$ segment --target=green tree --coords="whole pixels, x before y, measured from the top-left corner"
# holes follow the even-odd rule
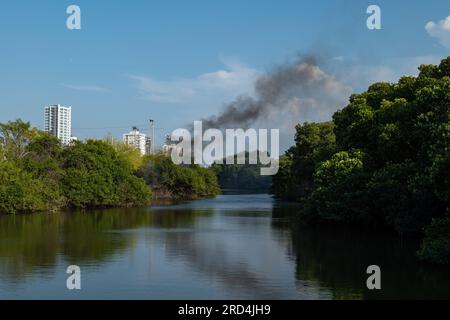
[[[264,167],[261,163],[253,164],[237,164],[237,154],[234,157],[234,164],[226,164],[226,159],[223,159],[221,164],[215,162],[211,167],[217,176],[221,189],[224,190],[236,191],[248,193],[267,193],[269,192],[272,180],[270,176],[261,176],[261,168]],[[250,154],[249,152],[245,152],[244,156],[247,163],[249,158],[250,157],[258,154]]]
[[[295,145],[286,152],[285,156],[280,158],[280,168],[277,175],[273,177],[272,186],[272,190],[276,197],[292,200],[300,200],[305,198],[314,190],[314,181],[313,177],[316,167],[323,161],[329,159],[336,151],[334,128],[334,124],[329,121],[324,123],[306,123],[296,126]],[[285,178],[290,174],[290,179]]]
[[[423,259],[441,263],[449,255],[448,219],[444,214],[450,206],[450,56],[437,66],[427,65],[420,66],[418,77],[401,77],[397,83],[375,83],[362,93],[352,95],[347,106],[333,115],[335,141],[331,139],[332,135],[317,136],[318,129],[315,123],[312,128],[304,125],[297,128],[296,145],[285,154],[279,174],[273,178],[273,189],[276,195],[283,198],[293,198],[304,202],[303,215],[319,221],[365,225],[390,228],[402,234],[422,233],[425,226],[426,236],[420,255]],[[323,141],[322,146],[314,141]]]
[[[42,211],[47,209],[47,201],[46,187],[42,181],[34,178],[30,173],[24,171],[11,161],[0,161],[0,212],[7,213]]]
[[[169,157],[163,154],[144,156],[143,164],[138,172],[138,176],[142,177],[151,186],[154,191],[156,198],[185,199],[191,199],[214,196],[220,193],[220,188],[215,174],[213,170],[209,168],[203,168],[197,165],[189,165],[183,166],[175,165]]]
[[[439,219],[434,219],[431,223],[425,230],[425,237],[421,248],[418,253],[420,258],[426,261],[431,261],[437,264],[450,264],[450,217],[449,216]]]
[[[118,141],[111,137],[112,136],[107,136],[104,140],[109,144],[114,147],[114,148],[120,155],[120,156],[124,158],[124,160],[131,164],[133,170],[136,171],[139,169],[142,164],[143,158],[140,152],[136,147],[128,145],[121,141]]]
[[[38,130],[32,129],[29,122],[24,122],[19,119],[13,122],[0,123],[0,141],[2,145],[2,150],[3,156],[7,159],[13,160],[22,159],[27,153],[27,146],[31,139],[36,136]]]
[[[148,204],[151,199],[151,190],[146,186],[144,181],[133,175],[133,171],[132,164],[126,161],[113,147],[102,141],[89,140],[85,143],[77,143],[72,147],[65,150],[63,165],[65,173],[62,182],[62,186],[64,193],[69,205],[82,208],[91,207],[127,206]]]
[[[310,197],[309,204],[313,204],[314,212],[320,220],[327,221],[350,224],[361,223],[368,223],[371,218],[367,213],[367,199],[365,195],[362,191],[365,183],[364,162],[364,153],[358,150],[349,152],[343,151],[334,154],[331,159],[323,162],[318,166],[314,174],[314,184],[315,188]]]

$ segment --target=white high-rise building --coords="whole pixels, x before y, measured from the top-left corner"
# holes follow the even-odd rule
[[[44,131],[49,133],[55,136],[60,140],[62,144],[67,145],[70,143],[71,135],[71,107],[66,107],[59,104],[55,105],[45,106],[45,118]]]
[[[141,155],[145,155],[146,153],[146,144],[147,140],[146,138],[146,134],[140,133],[139,129],[133,126],[133,130],[126,134],[123,134],[123,140],[126,145],[134,146],[136,148],[140,151]]]

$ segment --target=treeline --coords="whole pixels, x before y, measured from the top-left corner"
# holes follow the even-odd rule
[[[148,185],[152,188],[157,199],[191,200],[206,197],[211,197],[220,194],[221,190],[216,176],[213,170],[199,166],[194,164],[190,165],[175,165],[169,156],[161,154],[151,155],[143,157],[141,165],[136,174],[145,180]]]
[[[158,192],[162,189],[167,189],[173,198],[187,198],[214,195],[220,191],[215,175],[211,170],[197,167],[179,167],[173,164],[169,158],[162,155],[154,157],[158,159],[151,167],[152,157],[143,158],[136,149],[119,143],[97,140],[88,140],[84,142],[76,142],[69,146],[62,146],[57,138],[32,128],[29,123],[18,120],[13,122],[0,123],[0,213],[9,213],[47,211],[56,211],[63,208],[97,208],[127,206],[140,206],[150,204],[152,199],[152,187]]]
[[[126,206],[132,206],[149,204],[151,200],[151,191],[142,179],[135,177],[132,166],[123,153],[119,152],[112,146],[103,141],[89,140],[84,143],[79,142],[67,147],[63,147],[57,138],[32,128],[29,123],[18,120],[0,125],[1,146],[0,151],[0,212],[7,213],[43,211],[55,211],[61,208],[80,208]]]
[[[280,171],[273,179],[272,191],[277,197],[303,202],[301,218],[313,222],[361,225],[374,228],[389,228],[401,234],[426,234],[418,256],[426,260],[443,264],[450,262],[450,57],[441,61],[440,65],[423,65],[419,67],[420,72],[417,77],[405,76],[396,83],[375,83],[364,93],[352,95],[347,106],[333,115],[333,121],[325,123],[305,123],[296,127],[295,145],[280,159]]]
[[[248,193],[269,193],[272,181],[271,176],[262,176],[260,172],[262,165],[258,163],[257,165],[247,163],[250,156],[249,152],[245,152],[246,164],[237,164],[237,155],[234,155],[234,164],[226,164],[226,159],[223,159],[221,164],[215,162],[211,167],[217,176],[219,184],[222,190],[229,192]]]

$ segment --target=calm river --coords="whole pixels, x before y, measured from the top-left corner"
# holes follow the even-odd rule
[[[213,199],[201,200],[178,205],[136,209],[119,209],[59,214],[37,214],[0,217],[0,299],[305,299],[450,298],[450,277],[448,269],[420,265],[413,254],[419,245],[416,241],[400,239],[396,237],[340,228],[300,227],[289,218],[297,209],[295,205],[276,202],[266,195],[223,195]],[[382,290],[374,292],[366,289],[366,267],[372,264],[380,265],[382,274]],[[81,291],[66,289],[66,267],[77,264],[81,269]]]

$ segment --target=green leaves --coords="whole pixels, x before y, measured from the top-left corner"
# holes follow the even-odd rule
[[[192,199],[204,197],[214,196],[220,193],[220,188],[214,170],[201,167],[197,165],[181,166],[175,165],[169,157],[161,154],[145,157],[142,165],[138,172],[138,176],[142,177],[153,189],[156,198],[183,199]]]
[[[270,187],[272,180],[270,176],[261,176],[260,171],[263,166],[258,160],[258,164],[237,164],[237,155],[234,155],[234,164],[226,164],[226,159],[222,159],[222,164],[215,163],[211,166],[217,176],[220,186],[224,190],[239,190],[240,192],[259,193],[265,193],[269,192]],[[244,153],[245,159],[249,159],[251,155],[248,151]]]
[[[314,181],[317,188],[325,187],[334,184],[341,184],[346,182],[351,175],[361,172],[363,169],[363,161],[364,153],[358,150],[350,152],[343,151],[335,154],[330,158],[332,159],[323,162],[318,166],[314,174]]]
[[[432,223],[424,230],[426,235],[421,248],[418,254],[421,259],[425,261],[431,261],[437,264],[447,265],[450,264],[450,216],[440,219],[433,219]]]
[[[27,146],[31,139],[37,135],[37,130],[32,130],[29,122],[24,122],[19,119],[13,122],[9,121],[8,123],[0,123],[0,141],[2,145],[3,154],[6,159],[13,160],[22,159],[27,153]]]
[[[132,164],[128,162],[110,145],[102,141],[89,140],[85,143],[79,143],[65,150],[64,161],[63,159],[64,176],[62,180],[62,186],[68,205],[81,208],[94,207],[128,206],[149,204],[151,197],[151,190],[146,186],[144,181],[134,176],[132,169]]]
[[[42,211],[47,209],[46,196],[46,188],[43,181],[33,178],[31,174],[24,171],[11,161],[0,161],[0,212],[9,213],[14,213],[22,211]]]
[[[133,163],[118,150],[104,142],[91,140],[84,143],[80,142],[72,146],[63,147],[57,138],[30,128],[30,124],[20,120],[0,125],[2,136],[2,143],[0,163],[0,212],[9,213],[43,211],[52,211],[65,207],[78,207],[83,208],[100,207],[145,205],[151,202],[151,192],[145,181],[135,176],[133,170]]]
[[[333,115],[335,139],[330,139],[331,135],[319,135],[321,123],[297,126],[296,145],[284,156],[279,173],[273,180],[273,189],[276,195],[283,198],[304,200],[303,216],[313,218],[318,221],[388,227],[400,233],[418,233],[434,219],[433,223],[428,229],[421,256],[429,261],[450,263],[450,251],[448,225],[448,219],[443,217],[450,204],[450,57],[441,61],[440,66],[424,65],[419,67],[420,73],[418,77],[402,77],[397,84],[375,83],[365,92],[352,95],[347,106]]]

